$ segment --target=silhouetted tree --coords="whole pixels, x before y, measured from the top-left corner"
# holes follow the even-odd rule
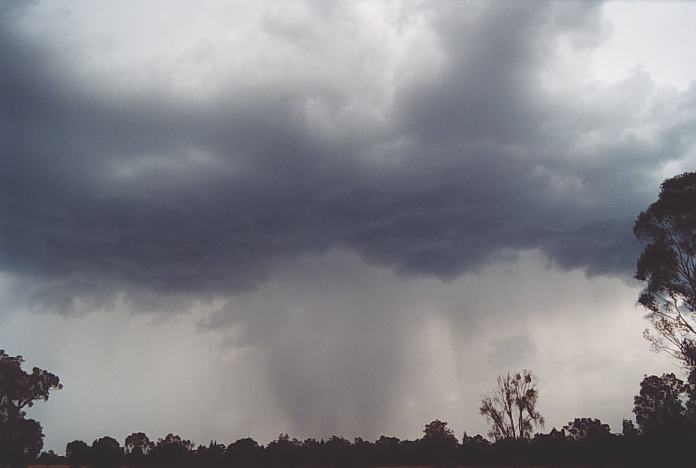
[[[647,244],[637,263],[636,278],[646,283],[639,297],[639,303],[650,311],[650,320],[657,334],[646,330],[644,335],[650,342],[654,350],[665,352],[691,367],[696,366],[696,323],[694,315],[696,311],[696,172],[689,172],[664,181],[657,201],[637,217],[634,227],[634,235]]]
[[[172,434],[160,440],[144,459],[144,466],[168,468],[183,467],[201,468],[330,467],[407,466],[577,466],[692,466],[692,448],[696,442],[693,426],[682,432],[656,432],[660,436],[641,434],[629,420],[624,420],[623,435],[611,434],[609,426],[594,418],[576,418],[559,431],[554,428],[548,434],[538,433],[532,438],[502,438],[492,443],[480,435],[469,437],[465,432],[460,445],[445,422],[437,420],[427,424],[422,438],[415,440],[401,440],[397,438],[382,436],[373,443],[356,437],[353,442],[339,436],[333,436],[326,440],[308,439],[301,441],[284,433],[264,447],[249,438],[241,439],[226,447],[214,441],[193,449],[191,442]],[[121,452],[117,442],[109,437],[102,437],[89,446],[81,441],[73,441],[66,446],[67,459],[72,466],[114,466]],[[673,400],[671,392],[653,392],[652,388],[678,386],[674,378],[658,378],[667,381],[658,384],[647,378],[651,389],[648,394],[670,395],[666,400]],[[63,461],[46,452],[40,459],[45,462]],[[130,439],[143,440],[142,435]],[[134,466],[124,459],[125,466]]]
[[[535,426],[543,428],[544,419],[536,409],[538,398],[538,391],[536,387],[536,377],[529,371],[525,369],[524,371],[497,377],[497,388],[491,393],[483,397],[480,413],[485,416],[491,425],[490,436],[496,440],[509,439],[530,439]]]
[[[457,439],[452,430],[447,427],[447,422],[436,420],[426,425],[424,429],[424,436],[421,440],[421,446],[425,460],[428,464],[439,465],[448,464],[454,460],[458,443]]]
[[[685,390],[687,397],[686,406],[686,410],[685,414],[690,423],[694,427],[696,427],[696,367],[692,368],[688,376],[687,382],[685,385]]]
[[[687,390],[683,381],[676,377],[672,372],[659,377],[655,375],[645,376],[640,385],[640,393],[634,399],[634,412],[636,416],[636,421],[642,432],[647,435],[670,434],[683,430],[686,422],[686,410],[682,402]]]
[[[618,445],[617,449],[620,453],[619,458],[624,466],[640,466],[641,458],[641,451],[644,447],[643,441],[640,432],[631,419],[623,419],[622,424],[622,438],[616,441]]]
[[[228,465],[237,466],[243,468],[247,468],[261,465],[260,464],[260,459],[262,452],[262,448],[254,439],[248,438],[243,438],[229,445],[226,450],[225,455]]]
[[[164,439],[160,438],[155,446],[150,452],[148,459],[152,461],[155,465],[166,467],[177,466],[190,466],[189,459],[191,451],[194,447],[193,443],[189,440],[184,439],[180,436],[169,433]]]
[[[36,458],[43,447],[43,435],[41,425],[33,419],[26,419],[25,408],[31,407],[36,400],[48,400],[50,390],[63,388],[57,376],[47,371],[34,367],[30,374],[22,369],[23,356],[10,356],[4,350],[0,350],[0,466],[10,463],[15,464],[25,463]]]
[[[688,409],[691,387],[671,373],[658,376],[646,376],[641,383],[640,393],[634,399],[634,411],[637,423],[642,433],[638,441],[633,444],[634,449],[640,453],[641,463],[653,466],[689,466],[693,464],[683,465],[683,460],[693,460],[692,448],[696,443],[696,427],[690,418]]]
[[[123,452],[118,441],[111,437],[105,436],[94,441],[92,445],[92,462],[94,467],[99,468],[114,468],[120,466]]]
[[[66,461],[65,457],[57,455],[53,450],[49,450],[41,453],[36,460],[38,464],[51,465],[63,465]]]
[[[210,441],[208,445],[209,446],[201,445],[197,448],[195,455],[196,463],[197,466],[208,468],[220,467],[224,466],[226,447],[222,444],[217,443],[216,441]]]
[[[43,446],[43,433],[40,424],[35,420],[16,417],[11,418],[0,425],[0,466],[7,464],[21,466],[35,459],[40,452]]]
[[[386,466],[391,465],[408,464],[400,462],[404,461],[401,449],[402,444],[399,438],[381,435],[374,443],[376,465],[384,465]]]
[[[464,431],[461,444],[459,460],[466,465],[476,465],[484,463],[489,455],[490,447],[490,442],[479,434],[473,436],[469,436]]]
[[[146,434],[142,432],[135,432],[126,437],[124,444],[124,449],[125,453],[130,454],[136,454],[147,455],[154,445],[150,440]]]
[[[146,456],[151,451],[154,446],[154,444],[144,432],[135,432],[125,438],[124,443],[125,461],[130,465],[138,466],[143,464]]]
[[[352,446],[353,457],[352,458],[355,465],[363,467],[368,466],[373,459],[374,453],[374,445],[369,441],[363,439],[359,437],[355,437]]]
[[[344,466],[352,466],[355,464],[354,455],[352,451],[352,444],[346,439],[340,436],[332,435],[323,445],[323,455],[320,460],[329,466],[341,467]]]
[[[456,445],[457,441],[456,437],[451,429],[447,427],[448,423],[439,420],[435,420],[425,426],[423,441],[425,442],[448,446]]]
[[[266,452],[266,461],[272,466],[298,466],[300,463],[300,450],[302,446],[301,442],[295,438],[290,438],[288,434],[284,433],[281,433],[276,440],[272,441],[267,445]]]
[[[585,418],[575,418],[575,419],[562,428],[568,439],[576,441],[589,440],[607,439],[611,434],[609,425],[602,423],[599,419]]]
[[[532,441],[532,460],[539,465],[559,465],[569,460],[568,454],[569,444],[564,430],[559,431],[554,427],[548,434],[536,433]]]
[[[90,446],[83,441],[79,440],[69,442],[66,446],[66,458],[71,467],[78,467],[82,465],[87,465],[91,464],[92,455]]]
[[[618,446],[616,443],[616,437],[611,434],[609,425],[603,423],[598,419],[594,418],[576,418],[567,424],[563,429],[567,439],[570,443],[569,452],[569,458],[577,463],[593,465],[600,464],[611,464],[617,461],[618,455]]]

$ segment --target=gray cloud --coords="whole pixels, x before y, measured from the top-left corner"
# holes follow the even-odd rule
[[[256,291],[241,291],[225,304],[197,304],[192,311],[162,320],[160,315],[132,315],[121,303],[112,311],[75,316],[8,313],[1,317],[0,340],[6,348],[23,352],[28,364],[48,368],[60,375],[66,387],[31,409],[31,415],[44,424],[47,447],[62,452],[66,443],[77,438],[88,441],[107,433],[121,440],[136,429],[156,438],[173,431],[202,443],[214,440],[229,442],[248,435],[266,443],[285,431],[296,437],[358,436],[373,439],[381,434],[419,438],[424,424],[436,418],[448,421],[456,432],[485,433],[487,428],[477,409],[481,396],[492,389],[498,373],[522,367],[532,368],[541,380],[540,408],[550,427],[560,427],[576,416],[595,415],[619,431],[621,420],[631,415],[632,397],[643,374],[671,370],[667,358],[650,352],[640,336],[645,324],[633,306],[637,291],[616,278],[595,277],[551,267],[539,252],[525,252],[514,261],[502,260],[476,274],[445,282],[430,278],[400,276],[386,268],[367,264],[352,253],[335,252],[326,255],[289,261]]]
[[[531,362],[536,351],[536,347],[528,335],[524,334],[519,334],[502,338],[497,338],[490,341],[491,351],[487,358],[489,364],[496,369],[500,369],[502,373],[507,369],[522,369]]]

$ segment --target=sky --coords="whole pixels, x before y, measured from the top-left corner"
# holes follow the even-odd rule
[[[641,247],[632,236],[632,222],[656,197],[662,180],[696,167],[696,5],[688,2],[252,2],[160,0],[121,2],[43,0],[32,2],[0,1],[0,309],[0,347],[60,376],[65,387],[29,411],[45,427],[45,448],[63,452],[66,442],[145,431],[153,440],[173,431],[198,443],[253,437],[264,444],[285,432],[295,437],[419,437],[426,422],[447,420],[457,435],[488,432],[477,407],[500,373],[529,367],[539,377],[539,407],[550,430],[578,417],[598,417],[619,432],[644,374],[680,371],[673,361],[651,352],[640,334],[648,324],[636,303],[640,285],[631,278]]]

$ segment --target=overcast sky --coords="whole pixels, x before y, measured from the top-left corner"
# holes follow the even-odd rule
[[[639,287],[631,278],[640,248],[630,230],[637,214],[655,200],[661,180],[696,167],[696,5],[691,3],[397,2],[190,2],[0,1],[0,317],[0,346],[58,374],[66,387],[30,411],[44,426],[47,447],[62,453],[67,441],[144,431],[154,439],[172,431],[200,443],[252,436],[264,444],[284,431],[295,437],[419,437],[425,424],[436,418],[448,421],[458,436],[488,431],[477,407],[499,373],[527,367],[540,376],[540,409],[551,429],[578,417],[599,417],[618,432],[622,418],[628,418],[643,374],[676,370],[674,363],[650,352],[640,333],[647,324],[636,302]]]

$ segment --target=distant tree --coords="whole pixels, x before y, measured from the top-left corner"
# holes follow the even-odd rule
[[[71,467],[78,467],[82,465],[90,465],[92,462],[92,454],[91,447],[83,441],[79,440],[69,442],[66,446],[66,457],[68,462]]]
[[[638,261],[635,277],[646,284],[639,297],[639,303],[649,311],[649,317],[656,334],[646,329],[644,335],[654,350],[664,352],[676,358],[689,367],[696,367],[696,321],[694,315],[696,311],[696,172],[688,172],[664,181],[657,201],[637,217],[634,226],[634,234],[639,240],[647,243]]]
[[[210,441],[208,445],[200,445],[196,450],[195,456],[197,465],[202,467],[209,468],[220,467],[224,465],[224,459],[226,448],[223,444],[220,444],[215,441]]]
[[[558,466],[568,459],[568,440],[564,430],[559,431],[554,427],[548,434],[540,433],[535,434],[532,443],[535,465]]]
[[[479,433],[474,436],[470,436],[464,431],[462,439],[462,446],[490,447],[490,442],[483,437]]]
[[[466,465],[479,465],[483,463],[490,450],[491,445],[489,441],[479,434],[470,437],[465,431],[462,436],[461,447],[461,451],[460,460]]]
[[[225,457],[229,465],[243,467],[249,467],[258,464],[262,452],[262,448],[253,438],[244,438],[236,441],[228,446],[225,452]]]
[[[421,452],[425,462],[436,466],[448,464],[454,461],[455,451],[458,445],[458,441],[452,430],[447,427],[447,422],[436,420],[427,424],[424,429],[424,436],[421,440]]]
[[[617,449],[617,437],[611,434],[609,425],[602,423],[599,419],[593,418],[576,418],[563,427],[563,430],[569,443],[568,450],[575,462],[581,465],[596,466],[600,464],[612,465],[614,463],[618,462]]]
[[[394,449],[398,448],[401,443],[400,439],[396,437],[382,435],[375,441],[375,445],[382,447],[388,447]]]
[[[26,463],[36,458],[43,447],[43,435],[41,425],[33,419],[26,419],[25,409],[32,406],[35,400],[48,400],[50,390],[63,388],[57,376],[47,371],[34,367],[30,373],[22,370],[23,356],[10,356],[4,350],[0,350],[0,466],[8,463],[19,464]]]
[[[340,436],[332,435],[323,445],[323,455],[320,460],[327,465],[337,467],[348,466],[353,464],[353,456],[352,445],[350,441]]]
[[[137,456],[140,455],[147,455],[154,445],[150,440],[146,434],[142,432],[135,432],[126,437],[124,444],[124,449],[125,453]]]
[[[655,375],[645,376],[640,385],[640,393],[634,399],[634,411],[637,423],[643,433],[649,435],[673,433],[683,429],[686,422],[686,409],[682,403],[687,391],[687,387],[682,380],[676,377],[672,372],[659,377]]]
[[[37,464],[52,465],[60,465],[65,464],[65,457],[60,456],[56,454],[53,450],[49,450],[41,453],[37,459]]]
[[[486,417],[491,426],[489,435],[496,440],[511,439],[529,439],[535,427],[543,428],[544,419],[536,409],[538,398],[538,391],[536,385],[536,377],[526,369],[520,372],[497,377],[497,388],[492,392],[484,397],[479,412]]]
[[[118,441],[111,437],[105,436],[94,441],[92,445],[92,462],[94,467],[99,468],[114,468],[120,466],[123,452]]]
[[[153,461],[155,465],[168,467],[175,466],[190,466],[189,460],[194,444],[189,440],[184,439],[180,436],[170,433],[164,438],[160,438],[155,446],[150,452],[148,459]]]
[[[266,461],[273,466],[281,466],[285,467],[290,466],[295,466],[299,464],[299,454],[302,444],[298,439],[292,438],[286,433],[281,433],[276,440],[271,441],[266,448]]]
[[[378,465],[390,466],[402,464],[402,442],[399,438],[390,436],[381,435],[374,443],[375,454],[375,458]]]
[[[360,437],[355,437],[353,441],[352,448],[354,465],[355,464],[358,466],[369,466],[370,462],[375,461],[373,460],[374,454],[374,447],[371,442]]]
[[[439,420],[435,420],[425,426],[423,441],[440,445],[448,446],[457,445],[457,439],[452,430],[447,427],[448,423]]]
[[[583,441],[590,440],[594,441],[608,438],[611,434],[609,425],[602,423],[599,419],[585,418],[575,418],[575,419],[562,428],[569,440],[578,441]]]

